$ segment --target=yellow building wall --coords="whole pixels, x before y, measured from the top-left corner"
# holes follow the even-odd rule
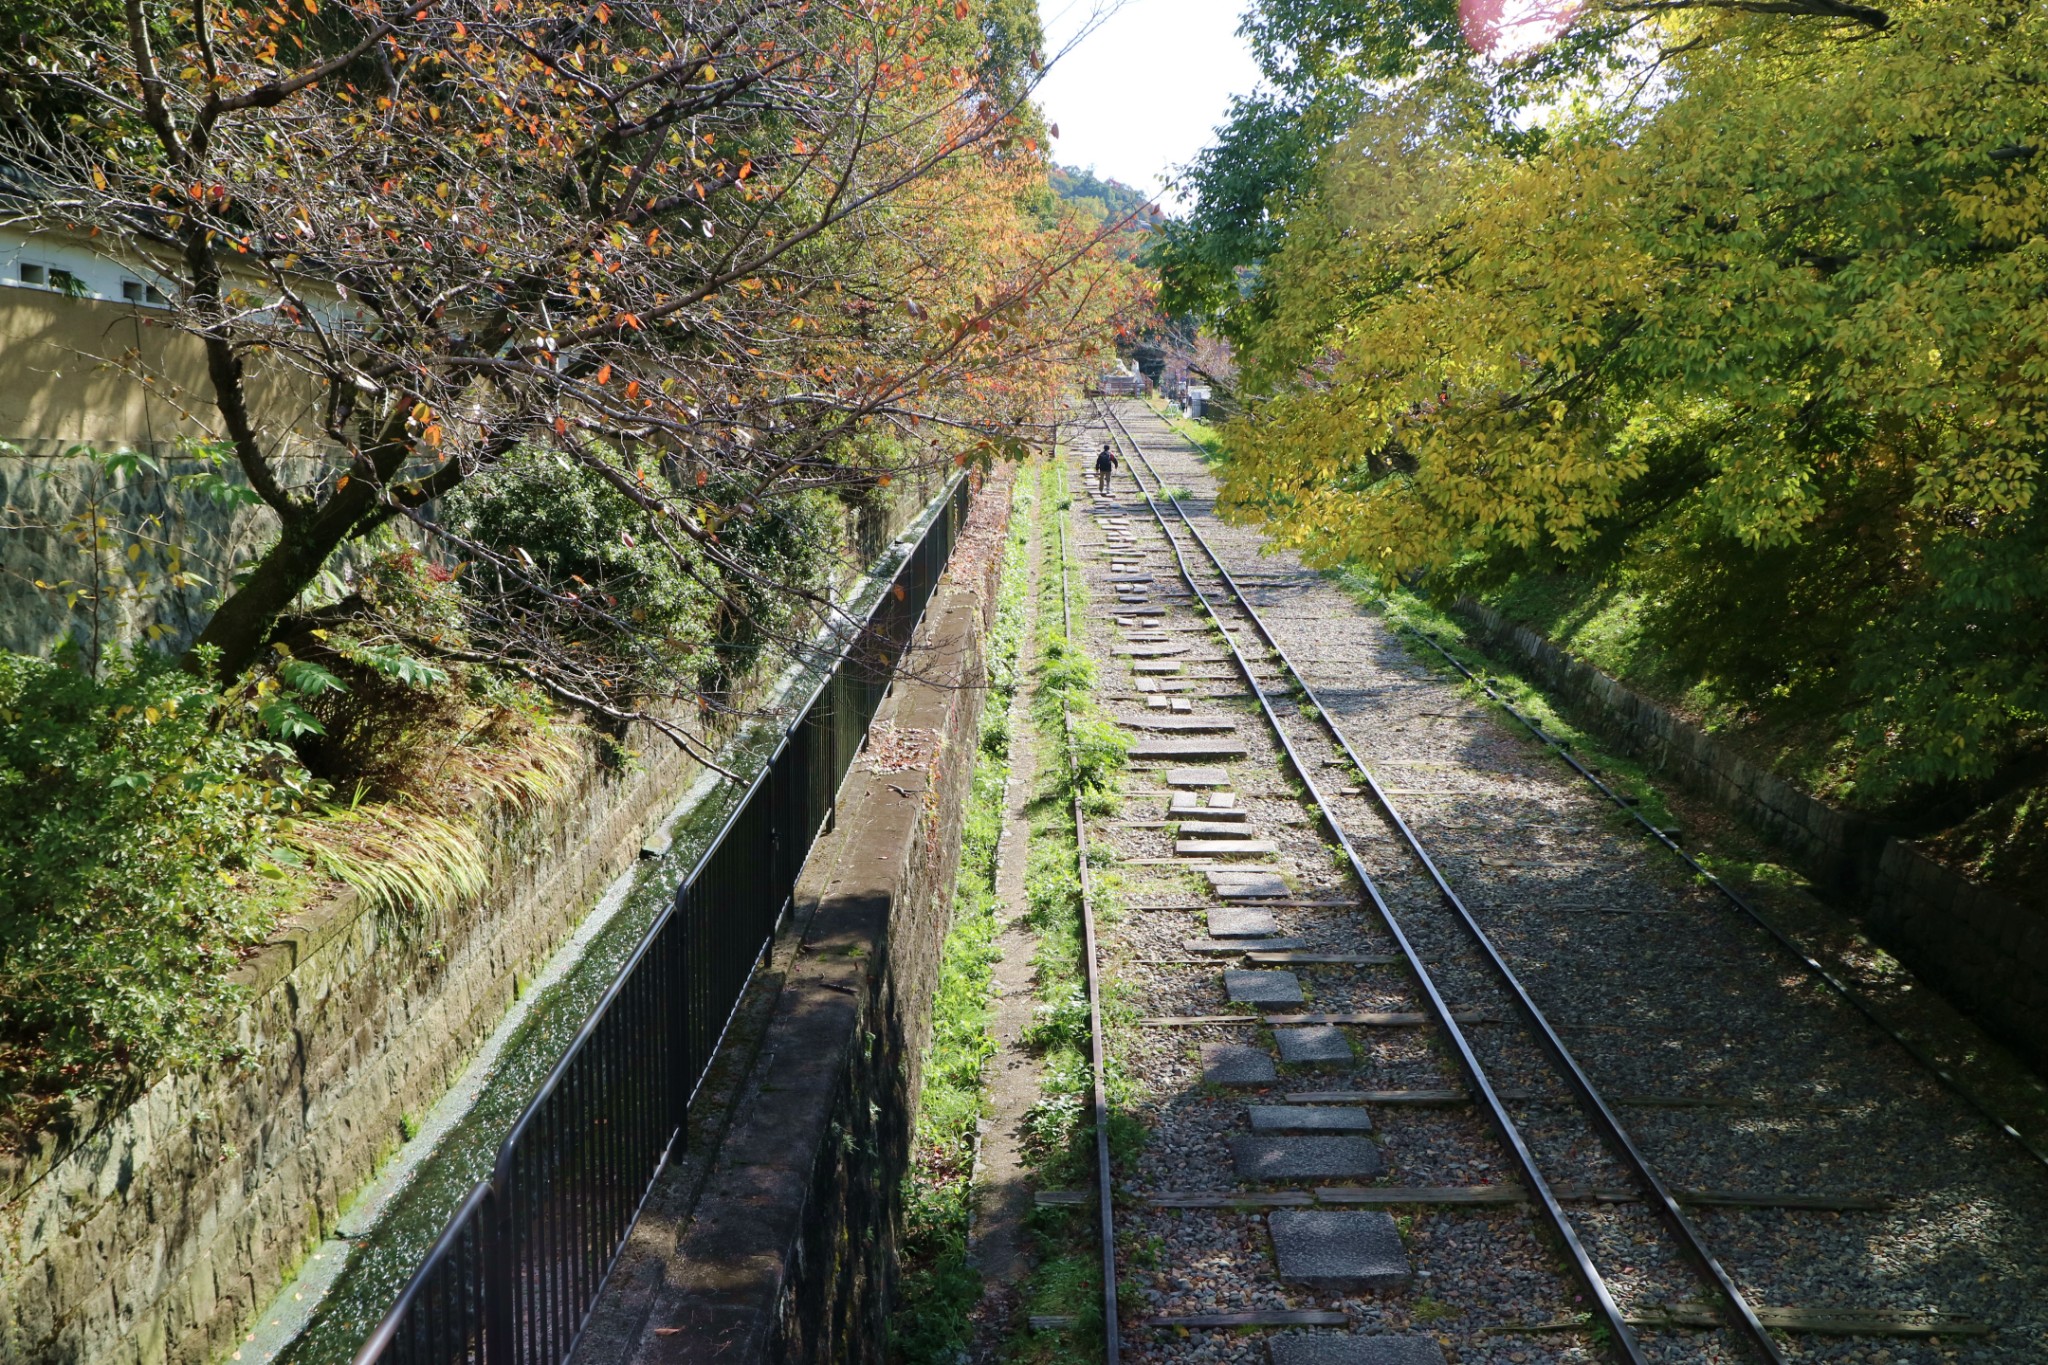
[[[165,325],[165,310],[23,287],[0,287],[0,439],[14,448],[0,450],[0,648],[42,655],[71,635],[99,655],[138,641],[179,649],[201,628],[222,585],[267,544],[276,523],[266,508],[228,509],[176,481],[203,466],[189,454],[189,442],[217,437],[219,427],[200,342]],[[314,384],[300,376],[258,374],[251,390],[260,424],[282,453],[305,448],[318,414]],[[83,444],[105,454],[130,448],[147,452],[163,464],[164,476],[109,475]],[[207,583],[175,589],[163,573],[173,552]],[[95,534],[112,544],[92,548]]]

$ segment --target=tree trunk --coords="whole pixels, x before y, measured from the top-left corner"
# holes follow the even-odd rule
[[[198,650],[209,645],[221,651],[213,670],[220,681],[228,682],[256,663],[276,619],[314,579],[375,503],[367,480],[335,493],[313,514],[285,521],[277,541],[261,559],[242,586],[225,599],[181,661],[188,670],[198,671]]]

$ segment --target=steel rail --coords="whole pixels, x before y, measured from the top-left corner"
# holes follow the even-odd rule
[[[1078,779],[1071,794],[1082,916],[1085,978],[1089,1015],[1094,1142],[1097,1168],[1099,1237],[1101,1244],[1105,1365],[1119,1365],[1121,1348],[1114,1226],[1112,1175],[1108,1137],[1109,1118],[1105,1068],[1106,1050],[1101,1018],[1096,927],[1093,909],[1087,831]],[[1069,649],[1073,646],[1072,620],[1064,507],[1052,508],[1057,520],[1063,635]],[[1071,711],[1061,706],[1068,772],[1077,779],[1079,771]],[[1061,470],[1064,487],[1064,466],[1055,464]]]
[[[2040,1164],[2048,1167],[2048,1149],[2026,1136],[1935,1057],[1894,1028],[1865,997],[1797,943],[1743,895],[1699,863],[1692,855],[1578,760],[1566,744],[1544,731],[1535,721],[1511,704],[1426,630],[1396,622],[1396,628],[1420,638],[1605,797],[1760,928],[1786,953],[1895,1043],[1982,1118],[2017,1143]]]
[[[1429,1013],[1451,1043],[1461,1069],[1503,1143],[1510,1151],[1533,1199],[1566,1249],[1574,1269],[1618,1347],[1632,1365],[1648,1365],[1649,1360],[1525,1140],[1419,952],[1412,943],[1294,745],[1234,637],[1226,630],[1220,632],[1289,764],[1309,794],[1313,806],[1337,842],[1422,991]],[[1181,575],[1206,616],[1220,628],[1222,624],[1152,494],[1132,469],[1132,479],[1175,557]],[[1126,429],[1121,434],[1164,492],[1164,485]],[[1105,402],[1106,432],[1122,425]]]
[[[1317,719],[1362,777],[1373,798],[1427,874],[1444,904],[1452,911],[1497,978],[1506,987],[1529,1028],[1537,1035],[1606,1139],[1643,1188],[1652,1195],[1652,1205],[1736,1316],[1736,1324],[1772,1365],[1784,1365],[1783,1353],[1744,1295],[1614,1113],[1505,958],[1454,889],[1377,780],[1345,736],[1216,553],[1166,486],[1119,415],[1105,405],[1105,411],[1173,508],[1192,539],[1200,547],[1263,642],[1316,711]]]

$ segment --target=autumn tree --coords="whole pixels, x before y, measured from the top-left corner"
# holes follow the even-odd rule
[[[833,618],[828,584],[777,560],[773,527],[805,499],[846,494],[1015,448],[1046,415],[1045,384],[1100,330],[1115,293],[1085,231],[1028,231],[1009,207],[1040,157],[1023,118],[1036,26],[974,4],[606,0],[282,0],[270,5],[124,1],[116,24],[50,26],[31,72],[15,67],[7,156],[30,173],[12,213],[43,231],[90,233],[143,263],[171,301],[164,321],[204,346],[209,391],[185,397],[278,523],[275,540],[223,594],[190,657],[231,678],[256,661],[346,548],[395,525],[497,591],[481,648],[566,700],[617,716],[652,673],[678,694],[695,686],[604,587],[544,573],[518,543],[472,534],[492,518],[448,519],[553,461],[629,517],[610,531],[663,560],[735,620],[765,600],[808,604],[813,621]],[[623,643],[607,657],[580,647],[593,631]]]

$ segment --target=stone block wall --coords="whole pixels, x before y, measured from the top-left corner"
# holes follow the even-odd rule
[[[575,784],[539,809],[484,830],[492,888],[480,903],[423,923],[397,924],[344,893],[282,925],[239,974],[251,1000],[238,1025],[243,1062],[234,1068],[164,1077],[131,1103],[100,1113],[80,1113],[70,1135],[45,1134],[34,1151],[0,1155],[0,1360],[9,1365],[209,1365],[230,1355],[254,1314],[276,1293],[401,1140],[401,1119],[426,1112],[442,1095],[529,979],[564,940],[699,771],[662,738],[636,734],[643,761],[625,773],[599,764],[594,744]],[[924,834],[912,900],[940,918],[905,933],[889,979],[928,1001],[953,872],[936,831],[942,805],[938,794],[914,801]],[[944,693],[972,713],[909,711],[900,695],[885,705],[881,719],[947,737],[964,724],[966,739],[931,751],[971,757],[980,691]],[[893,992],[873,1009],[873,1029],[890,1047],[876,1066],[916,1065],[928,1021],[899,1009]],[[980,597],[957,587],[935,598],[927,621],[970,622]],[[865,1106],[847,1101],[848,1143],[875,1140]],[[919,785],[915,771],[880,782],[886,796]],[[878,1073],[857,1080],[861,1095],[881,1086]],[[972,672],[979,655],[946,664]],[[981,503],[1007,506],[990,487]]]
[[[1465,599],[1457,607],[1479,638],[1535,676],[1574,713],[1643,761],[1736,815],[1782,848],[1814,883],[1857,914],[1874,941],[1901,960],[1956,1006],[2037,1066],[2048,1066],[2048,916],[1935,863],[1877,819],[1830,806],[1713,739],[1705,731],[1484,605]]]
[[[336,1221],[346,1202],[401,1140],[401,1117],[423,1113],[439,1098],[512,1001],[520,980],[534,974],[610,882],[635,859],[645,833],[667,812],[695,769],[665,740],[643,736],[644,764],[627,774],[604,768],[592,753],[576,785],[542,808],[490,830],[491,890],[481,903],[403,929],[346,893],[288,922],[240,973],[252,999],[239,1024],[242,1065],[163,1078],[130,1105],[86,1117],[70,1142],[46,1134],[37,1151],[0,1158],[0,1358],[12,1365],[205,1365],[230,1353],[249,1321]]]

